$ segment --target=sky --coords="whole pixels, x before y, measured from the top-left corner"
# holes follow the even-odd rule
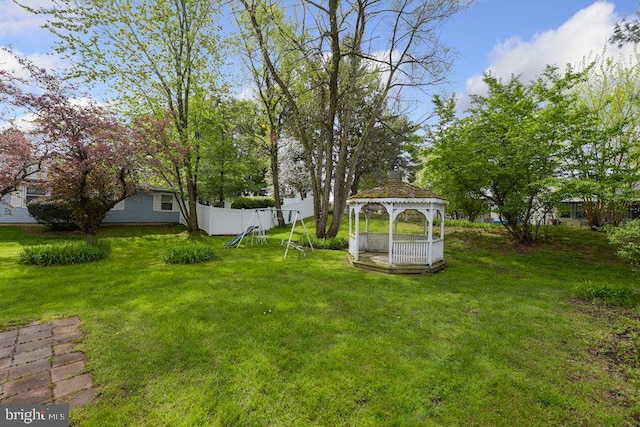
[[[638,5],[636,0],[479,0],[467,11],[458,15],[443,26],[442,38],[458,52],[449,77],[449,83],[442,89],[447,93],[456,92],[462,99],[459,108],[466,106],[465,95],[469,93],[482,93],[483,86],[481,80],[483,72],[490,71],[495,76],[507,79],[513,74],[525,81],[531,80],[542,71],[547,64],[554,64],[564,69],[566,64],[579,65],[586,56],[601,54],[606,47],[608,55],[632,54],[633,49],[630,45],[620,49],[607,43],[616,22],[622,17],[633,15]]]
[[[458,94],[459,108],[464,109],[468,101],[467,93],[482,93],[483,87],[481,80],[482,73],[489,70],[498,77],[509,78],[512,74],[521,76],[522,80],[530,80],[542,71],[546,64],[555,64],[562,67],[568,63],[576,66],[584,58],[601,52],[608,45],[606,54],[614,56],[621,55],[620,48],[606,44],[615,22],[624,16],[634,14],[640,0],[478,0],[469,10],[458,15],[443,25],[441,29],[441,38],[457,52],[447,83],[437,88],[438,92]],[[0,46],[9,46],[43,66],[52,67],[63,65],[52,53],[52,39],[48,32],[40,28],[43,22],[14,4],[12,0],[0,0]],[[425,115],[431,104],[428,99],[415,115]],[[33,6],[48,0],[22,0]],[[623,51],[630,53],[633,46],[626,46]],[[0,66],[8,66],[0,55]]]

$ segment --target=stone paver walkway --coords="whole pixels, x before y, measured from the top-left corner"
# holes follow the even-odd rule
[[[80,326],[81,320],[77,317],[62,319],[55,319],[45,323],[35,323],[8,331],[0,332],[0,403],[23,403],[32,404],[67,403],[73,408],[93,401],[96,397],[90,374],[86,372],[86,362],[84,353],[75,350],[76,345],[84,336]]]

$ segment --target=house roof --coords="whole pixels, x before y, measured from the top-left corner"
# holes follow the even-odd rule
[[[381,185],[367,190],[356,193],[347,200],[378,199],[436,199],[445,200],[445,199],[429,190],[420,188],[404,182],[395,180],[390,180]]]

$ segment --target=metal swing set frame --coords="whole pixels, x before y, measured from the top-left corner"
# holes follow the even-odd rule
[[[297,244],[292,241],[294,232],[298,221],[301,223],[303,229],[311,251],[315,252],[310,236],[302,218],[299,218],[300,214],[300,210],[294,209],[271,209],[256,209],[251,218],[246,229],[240,235],[236,236],[237,240],[236,248],[240,247],[245,237],[251,234],[251,244],[253,245],[254,240],[258,243],[266,243],[266,238],[265,229],[262,223],[260,212],[270,212],[275,215],[278,212],[288,212],[291,223],[291,228],[284,252],[284,258],[287,257],[289,249],[292,248],[302,255],[307,256],[302,245]],[[286,244],[283,238],[281,244]],[[257,225],[253,223],[257,218]],[[293,220],[290,219],[293,215]]]

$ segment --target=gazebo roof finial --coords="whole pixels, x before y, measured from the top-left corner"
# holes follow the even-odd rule
[[[402,172],[394,169],[395,170],[390,170],[388,173],[388,181],[393,182],[402,182]]]

